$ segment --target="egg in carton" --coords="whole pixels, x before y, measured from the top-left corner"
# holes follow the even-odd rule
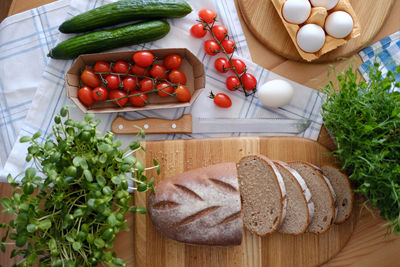
[[[271,0],[295,46],[301,57],[307,61],[312,61],[346,43],[351,39],[360,36],[360,26],[356,15],[351,5],[348,0],[311,0],[311,4],[308,0]]]

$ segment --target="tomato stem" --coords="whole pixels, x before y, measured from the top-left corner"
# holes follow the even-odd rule
[[[202,19],[200,19],[200,22],[204,24],[205,29],[209,32],[220,47],[221,50],[218,51],[222,51],[230,63],[231,67],[231,68],[234,72],[237,78],[239,79],[242,90],[246,97],[247,97],[255,93],[256,90],[254,88],[252,93],[248,93],[244,88],[244,86],[241,78],[247,71],[246,67],[242,75],[239,74],[236,69],[232,61],[233,53],[230,55],[228,54],[222,45],[222,41],[218,40],[212,30],[212,28],[216,21],[216,17],[211,25]],[[225,33],[225,38],[221,40],[223,40],[228,37],[229,40],[229,36]],[[234,51],[236,51],[236,46],[235,44]]]

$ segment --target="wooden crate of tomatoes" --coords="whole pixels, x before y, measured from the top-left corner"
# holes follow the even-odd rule
[[[99,113],[121,112],[167,108],[173,108],[190,106],[196,99],[200,93],[201,89],[205,87],[205,74],[203,64],[188,49],[164,49],[140,51],[118,52],[81,55],[77,59],[66,75],[66,88],[68,97],[84,112]]]

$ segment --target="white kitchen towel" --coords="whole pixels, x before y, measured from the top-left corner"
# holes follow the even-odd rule
[[[249,73],[254,74],[260,84],[275,78],[283,78],[251,62],[248,58],[249,54],[246,42],[238,19],[233,1],[209,0],[213,3],[206,4],[202,1],[189,1],[195,11],[183,19],[168,20],[171,24],[171,30],[167,37],[152,43],[122,48],[115,51],[181,47],[185,47],[189,49],[204,63],[206,72],[206,88],[191,108],[185,108],[136,112],[121,114],[104,114],[95,116],[103,121],[99,129],[104,133],[108,130],[113,119],[118,115],[123,115],[130,119],[137,119],[147,117],[158,117],[172,119],[178,118],[185,113],[191,113],[195,116],[204,117],[247,118],[267,117],[288,118],[304,118],[312,120],[312,125],[300,136],[317,139],[322,123],[320,112],[323,97],[316,91],[296,83],[291,82],[295,88],[295,95],[291,104],[279,109],[271,109],[263,107],[255,95],[245,98],[241,92],[230,92],[225,89],[225,80],[228,74],[220,74],[214,70],[214,60],[218,57],[212,57],[204,53],[203,46],[204,40],[192,38],[189,33],[190,26],[196,22],[198,10],[205,7],[215,9],[220,16],[221,23],[227,27],[238,46],[238,57],[245,61]],[[70,102],[66,96],[64,88],[64,76],[73,61],[55,60],[50,60],[42,78],[29,112],[18,136],[31,135],[38,131],[42,131],[45,136],[50,134],[54,116],[62,106]],[[17,174],[27,166],[23,161],[26,153],[26,145],[16,142],[10,154],[1,176],[4,178],[7,173]],[[152,135],[146,137],[151,140],[159,139],[203,138],[222,136],[241,136],[250,134],[232,133],[228,134]],[[69,17],[109,1],[91,1],[72,0],[67,15]],[[215,106],[207,96],[211,90],[215,93],[224,92],[232,98],[233,106],[229,109],[221,109]],[[82,119],[84,114],[75,108],[72,112],[72,119]],[[132,136],[118,136],[124,143],[128,143]],[[72,36],[60,34],[60,41]]]
[[[3,167],[23,125],[37,88],[42,79],[49,79],[49,77],[40,78],[49,60],[46,55],[51,48],[55,46],[60,34],[57,28],[65,19],[96,6],[102,5],[111,1],[88,0],[74,1],[70,4],[70,0],[60,0],[53,3],[36,8],[7,18],[0,24],[0,169]],[[251,57],[247,45],[233,1],[227,0],[204,0],[200,1],[190,0],[191,6],[197,10],[207,7],[217,11],[223,24],[227,27],[238,47],[238,54],[245,57]],[[193,12],[188,19],[182,19],[177,23],[170,21],[174,28],[179,27],[186,32],[196,19],[197,13]],[[187,45],[179,37],[174,40],[174,44],[181,47]],[[49,75],[60,75],[53,73]]]
[[[70,0],[60,0],[48,5],[43,6],[6,18],[0,25],[0,169],[2,168],[15,142],[30,107],[40,81],[43,72],[48,62],[47,54],[50,48],[55,46],[59,36],[58,26],[64,20]]]

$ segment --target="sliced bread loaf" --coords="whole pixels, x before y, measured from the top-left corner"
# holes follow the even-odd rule
[[[311,194],[304,180],[298,172],[285,163],[281,161],[274,161],[274,162],[282,176],[285,184],[285,188],[287,193],[287,203],[285,220],[278,230],[280,232],[290,234],[300,234],[305,232],[307,228],[313,217],[314,211],[314,205],[311,199]]]
[[[155,187],[155,193],[150,194],[148,200],[148,212],[151,220],[156,229],[166,236],[174,240],[190,244],[205,245],[228,246],[240,245],[242,238],[243,225],[241,215],[241,206],[237,175],[235,163],[222,163],[185,172],[159,182]]]
[[[331,183],[336,194],[337,200],[336,199],[338,211],[334,222],[338,224],[342,223],[348,219],[352,211],[354,198],[349,179],[347,175],[340,171],[337,167],[330,165],[322,165],[321,169],[324,175],[328,178]]]
[[[243,223],[248,230],[260,236],[264,236],[277,230],[284,219],[286,211],[286,192],[283,179],[277,168],[271,160],[262,155],[250,155],[242,158],[237,164],[237,168],[240,192],[242,204],[242,209]]]
[[[326,232],[331,226],[334,221],[335,217],[335,201],[330,187],[327,182],[324,178],[322,174],[312,165],[308,163],[299,161],[300,162],[288,162],[289,166],[295,169],[302,176],[311,192],[315,208],[314,217],[306,231],[319,234]]]

